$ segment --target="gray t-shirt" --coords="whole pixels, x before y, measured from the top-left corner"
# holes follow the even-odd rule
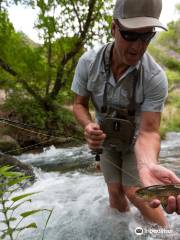
[[[130,89],[132,94],[132,87],[130,79],[132,79],[133,70],[136,68],[138,69],[141,64],[141,69],[139,78],[136,85],[135,96],[135,100],[137,105],[136,114],[136,123],[139,124],[139,118],[140,112],[162,112],[164,104],[168,91],[168,85],[166,76],[164,72],[161,68],[148,53],[145,53],[142,58],[140,62],[135,66],[129,67],[122,77],[116,82],[111,71],[109,75],[108,86],[107,102],[114,104],[117,106],[126,107],[130,101],[128,97]],[[96,49],[92,49],[84,53],[79,60],[76,69],[74,77],[71,88],[72,91],[81,96],[90,96],[95,106],[96,112],[97,121],[101,121],[103,119],[103,115],[100,110],[103,104],[103,98],[106,80],[106,75],[103,57],[106,45]]]

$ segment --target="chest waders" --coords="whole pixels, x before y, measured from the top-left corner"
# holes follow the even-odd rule
[[[135,134],[135,127],[136,129],[135,118],[136,107],[135,94],[136,86],[137,82],[140,77],[140,72],[141,64],[138,70],[134,69],[130,74],[132,82],[132,94],[127,94],[129,104],[125,107],[115,106],[112,104],[108,104],[107,97],[108,93],[107,88],[109,83],[110,69],[110,62],[113,44],[114,43],[109,43],[105,49],[103,59],[105,68],[106,78],[104,93],[103,98],[103,105],[101,108],[101,113],[105,114],[104,118],[100,124],[101,128],[106,135],[106,138],[103,143],[103,147],[110,149],[114,149],[122,153],[128,152],[131,148],[135,140],[134,136]],[[95,156],[95,161],[100,161],[100,155],[102,152],[102,148],[92,152]],[[125,79],[123,80],[127,81],[130,79]]]

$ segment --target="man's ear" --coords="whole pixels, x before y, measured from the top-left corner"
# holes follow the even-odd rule
[[[111,33],[114,38],[115,36],[115,31],[116,25],[114,19],[112,22],[111,29]]]

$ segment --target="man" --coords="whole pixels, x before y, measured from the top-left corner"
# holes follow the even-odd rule
[[[160,148],[160,140],[159,131],[161,114],[165,100],[167,96],[167,80],[163,71],[159,66],[146,51],[148,45],[155,34],[155,28],[161,28],[167,30],[159,21],[162,5],[162,0],[117,0],[115,6],[113,14],[112,31],[112,35],[114,39],[113,43],[107,44],[99,49],[88,51],[81,57],[77,66],[72,86],[72,90],[76,93],[74,104],[74,114],[81,125],[84,129],[85,137],[90,148],[96,151],[103,147],[100,164],[108,189],[109,194],[110,206],[117,209],[121,212],[128,211],[128,199],[140,210],[144,217],[162,226],[167,226],[167,221],[160,206],[160,201],[156,199],[149,204],[134,196],[140,181],[145,186],[157,184],[180,183],[180,179],[171,171],[163,167],[158,164],[158,159]],[[173,196],[169,196],[166,210],[169,214],[175,211],[180,215],[180,195],[176,200]],[[95,106],[96,114],[96,122],[94,122],[89,111],[89,105],[88,105],[90,98]]]

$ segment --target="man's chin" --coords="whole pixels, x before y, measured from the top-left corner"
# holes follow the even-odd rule
[[[131,60],[127,61],[127,65],[132,66],[134,66],[138,64],[139,60],[140,59],[136,60]]]
[[[129,55],[126,59],[127,64],[131,66],[132,65],[136,65],[139,61],[141,58],[138,54],[138,56],[132,55],[130,57]]]

